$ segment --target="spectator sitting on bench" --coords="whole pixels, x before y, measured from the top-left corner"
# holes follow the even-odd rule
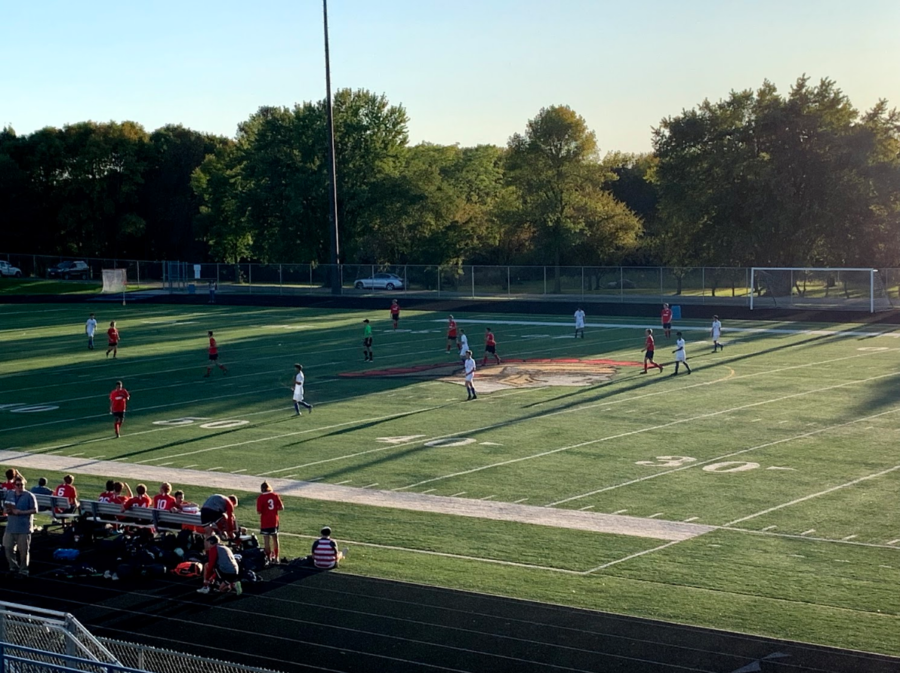
[[[73,484],[74,480],[73,475],[69,474],[64,477],[63,482],[55,490],[53,495],[59,498],[67,498],[69,506],[64,508],[56,507],[54,511],[55,514],[69,514],[74,512],[78,505],[78,496],[77,491]]]
[[[320,533],[321,537],[315,541],[312,546],[312,553],[309,559],[317,569],[331,569],[336,568],[341,560],[345,558],[348,550],[339,551],[336,543],[331,537],[332,531],[330,527],[326,526],[321,529]]]
[[[44,477],[40,477],[37,485],[29,489],[32,494],[37,495],[44,495],[49,496],[53,494],[52,490],[47,485],[47,479]],[[39,506],[39,511],[48,511],[52,508],[48,506]]]
[[[234,495],[225,496],[218,494],[212,494],[204,503],[200,511],[202,525],[209,527],[214,527],[228,539],[232,539],[236,537],[237,526],[234,511],[238,504],[238,498]]]
[[[135,489],[136,495],[127,499],[122,505],[123,513],[133,508],[152,508],[152,501],[149,495],[147,495],[147,490],[145,484],[138,484]]]
[[[216,535],[210,535],[205,542],[208,557],[204,569],[204,584],[197,592],[203,594],[209,594],[212,583],[216,582],[219,592],[225,592],[233,589],[238,596],[243,592],[239,578],[239,566],[230,549],[226,546],[221,544],[220,538]]]

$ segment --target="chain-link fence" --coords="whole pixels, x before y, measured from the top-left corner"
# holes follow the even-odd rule
[[[0,254],[26,279],[67,279],[57,271],[60,262],[79,262],[80,276],[68,276],[68,282],[92,283],[100,290],[103,268],[127,268],[129,291],[150,291],[207,295],[212,303],[217,293],[245,295],[328,295],[338,286],[344,296],[381,294],[392,298],[406,295],[441,298],[489,298],[559,300],[589,302],[702,304],[750,306],[751,285],[759,298],[766,289],[755,284],[749,267],[518,266],[454,265],[297,264],[209,263],[143,261],[114,259],[73,259],[34,255]],[[900,301],[900,269],[880,269],[875,279],[886,308]],[[813,278],[797,289],[798,298],[822,294],[821,308],[855,308],[823,284],[821,293]]]
[[[22,605],[0,602],[0,643],[5,649],[0,655],[0,670],[28,673],[32,671],[63,670],[78,670],[99,673],[110,671],[137,671],[155,673],[275,673],[270,670],[211,659],[135,643],[95,637],[70,614]],[[15,660],[3,669],[3,658]]]

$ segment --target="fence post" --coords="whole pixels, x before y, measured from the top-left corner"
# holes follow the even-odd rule
[[[252,295],[252,268],[253,264],[252,263],[248,263],[248,293]]]
[[[137,285],[140,286],[140,261],[138,260],[137,259],[136,264]]]
[[[661,303],[663,300],[663,273],[664,267],[659,267],[659,280],[660,294],[659,298]]]
[[[471,296],[474,300],[475,294],[475,267],[473,264],[471,267]]]
[[[218,287],[220,275],[219,270],[219,263],[216,263],[216,284]]]
[[[283,265],[279,264],[279,295],[283,295],[283,281],[282,266]]]
[[[585,277],[584,268],[582,265],[581,270],[581,300],[584,301],[584,281]]]
[[[510,268],[511,267],[507,266],[507,293],[509,298],[511,295],[510,274]]]
[[[439,264],[437,267],[437,286],[438,298],[440,298],[441,294],[441,267]]]
[[[543,268],[543,295],[546,296],[547,292],[547,270],[545,265]]]
[[[619,282],[620,288],[620,303],[624,303],[624,270],[622,266],[620,266],[620,284]]]
[[[701,303],[705,303],[705,267],[701,267]]]
[[[404,294],[409,291],[408,290],[408,284],[409,286],[408,277],[408,265],[405,264],[404,267],[403,279],[404,289]]]
[[[312,293],[313,287],[313,265],[311,262],[309,265],[309,281],[307,293],[309,294]]]

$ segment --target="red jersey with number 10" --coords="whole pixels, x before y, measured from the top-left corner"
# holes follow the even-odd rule
[[[127,390],[124,389],[111,391],[110,396],[111,410],[114,412],[125,412],[127,402],[130,396]]]
[[[283,503],[279,495],[275,493],[270,492],[261,494],[257,500],[257,511],[260,516],[260,527],[264,529],[277,527],[279,524],[279,512],[284,509]]]

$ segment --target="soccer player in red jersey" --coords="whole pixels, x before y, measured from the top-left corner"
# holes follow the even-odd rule
[[[390,309],[390,315],[393,322],[393,329],[396,330],[397,329],[400,315],[400,307],[397,300],[395,298],[392,302]]]
[[[102,503],[109,503],[113,502],[113,498],[115,495],[114,489],[115,483],[113,480],[108,480],[106,483],[106,490],[99,495],[98,501]]]
[[[107,329],[108,339],[108,349],[106,353],[107,358],[112,351],[113,357],[115,359],[117,355],[117,347],[120,340],[120,336],[116,326],[116,322],[112,321],[108,330]]]
[[[167,483],[162,483],[157,495],[153,497],[152,505],[154,509],[165,510],[171,510],[176,501],[176,499],[170,494],[171,490],[171,484]]]
[[[278,562],[279,552],[278,530],[279,526],[279,512],[285,508],[279,495],[273,492],[272,488],[268,482],[262,482],[261,487],[261,494],[257,499],[256,507],[260,518],[260,531],[264,538],[264,548],[266,556],[270,562]]]
[[[447,352],[450,352],[451,348],[457,348],[457,324],[452,315],[450,315],[448,323],[447,340]]]
[[[646,332],[645,349],[644,368],[642,373],[646,375],[648,368],[648,363],[654,367],[658,368],[662,373],[663,369],[663,366],[653,361],[655,349],[655,344],[653,336],[652,329],[647,329]]]
[[[113,494],[110,500],[111,503],[122,505],[133,496],[130,486],[126,483],[116,481],[113,486]]]
[[[217,344],[212,331],[208,331],[209,344],[208,351],[208,356],[209,362],[205,376],[205,377],[209,377],[213,366],[214,365],[227,374],[227,369],[225,366],[218,362],[218,353]]]
[[[672,310],[667,303],[665,303],[661,312],[661,321],[665,337],[670,339],[671,335]]]
[[[485,349],[482,366],[486,366],[487,358],[489,353],[494,357],[498,366],[501,362],[501,358],[496,354],[496,344],[495,337],[490,328],[486,328],[485,345]]]
[[[59,498],[66,498],[69,503],[69,508],[61,508],[57,507],[54,511],[58,514],[67,513],[74,511],[78,504],[77,495],[77,491],[73,484],[75,478],[70,474],[65,476],[62,483],[54,489],[53,495]]]
[[[153,503],[149,495],[147,495],[147,490],[145,484],[138,484],[135,489],[135,495],[127,499],[123,504],[123,511],[127,511],[133,508],[151,508]]]
[[[110,412],[114,417],[114,426],[116,439],[120,437],[120,428],[124,421],[124,417],[127,403],[130,399],[130,395],[126,389],[124,389],[122,381],[117,381],[116,388],[109,394],[110,404]]]
[[[7,481],[0,486],[4,491],[15,491],[15,479],[17,476],[21,476],[15,468],[11,468],[6,470],[5,474]]]

